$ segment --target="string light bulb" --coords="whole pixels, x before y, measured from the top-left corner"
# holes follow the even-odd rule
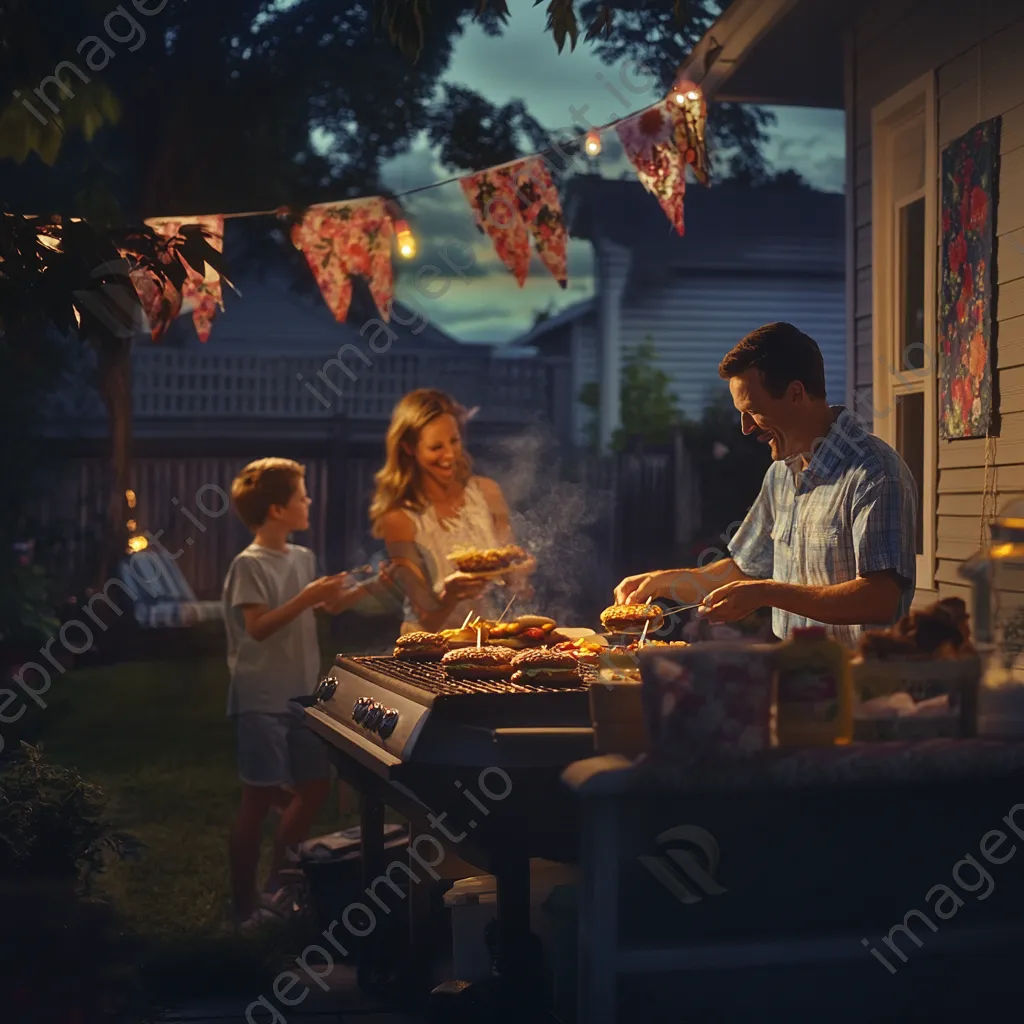
[[[681,106],[700,100],[700,93],[694,83],[686,81],[678,83],[675,87],[673,97],[676,103]]]
[[[416,255],[417,249],[416,241],[407,221],[402,218],[394,222],[394,228],[396,236],[396,243],[400,256],[405,259],[411,259]]]
[[[589,157],[596,157],[601,153],[602,147],[600,133],[596,131],[592,130],[586,136],[584,145],[585,151]]]

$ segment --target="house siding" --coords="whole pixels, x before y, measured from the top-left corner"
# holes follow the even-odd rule
[[[669,378],[682,410],[688,417],[699,418],[709,399],[726,388],[717,373],[718,362],[743,335],[763,324],[777,320],[791,321],[819,343],[825,363],[828,394],[837,404],[843,402],[846,391],[845,294],[843,277],[757,277],[728,275],[709,276],[688,272],[652,284],[626,287],[619,335],[625,352],[650,339],[655,345],[656,364]],[[596,331],[581,327],[579,371],[582,383],[597,380]]]
[[[996,491],[996,508],[1024,492],[1024,251],[1024,214],[1024,10],[1018,0],[993,0],[967,5],[960,0],[887,1],[861,9],[853,31],[853,95],[847,99],[853,117],[851,174],[853,178],[852,226],[854,231],[853,390],[857,410],[870,414],[872,385],[871,108],[925,73],[935,71],[939,150],[978,123],[1002,114],[1001,165],[996,216],[997,244],[996,350],[1000,420],[1000,436],[989,445],[988,482]],[[938,442],[936,583],[940,596],[968,596],[957,569],[985,537],[981,509],[986,479],[986,440]]]

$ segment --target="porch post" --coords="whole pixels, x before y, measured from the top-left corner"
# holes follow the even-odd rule
[[[622,300],[631,260],[630,250],[601,239],[595,247],[598,273],[598,344],[600,399],[599,414],[599,443],[602,454],[610,451],[612,437],[620,422],[621,312]]]

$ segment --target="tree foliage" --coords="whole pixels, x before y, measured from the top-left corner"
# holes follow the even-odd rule
[[[613,434],[611,445],[613,451],[623,451],[631,444],[658,445],[667,443],[671,438],[673,429],[682,422],[677,398],[672,390],[670,377],[656,365],[656,355],[653,340],[648,336],[643,343],[628,351],[624,357],[620,385],[620,425]],[[597,421],[600,404],[600,384],[591,381],[582,388],[578,400],[594,414],[589,428],[591,447],[597,447]]]
[[[246,208],[264,209],[335,199],[377,188],[381,162],[404,151],[440,111],[436,84],[449,63],[453,46],[475,6],[465,0],[432,0],[426,44],[414,64],[391,44],[371,3],[302,0],[288,5],[272,0],[218,0],[213,4],[171,0],[153,17],[135,16],[137,43],[117,44],[105,27],[104,4],[57,0],[45,6],[12,0],[0,7],[0,52],[19,50],[19,61],[0,67],[0,95],[11,97],[0,115],[0,154],[19,156],[32,149],[54,167],[49,173],[30,157],[20,175],[7,174],[5,194],[18,195],[30,213],[46,198],[48,209],[71,207],[94,218],[116,198],[125,219]],[[28,98],[61,61],[71,61],[92,80],[85,84],[68,68],[61,75],[76,96],[62,96],[56,83],[45,90],[61,109],[45,130],[12,92]],[[93,71],[78,50],[89,34],[104,42],[114,54],[100,71]],[[131,38],[128,22],[110,23],[119,38]]]
[[[594,46],[598,56],[608,64],[628,62],[644,64],[667,94],[675,82],[678,69],[714,22],[721,8],[729,5],[708,0],[547,0],[547,29],[560,53],[567,43],[574,50],[584,26],[583,40]],[[715,103],[710,106],[708,117],[709,141],[718,176],[736,177],[756,185],[771,179],[762,150],[775,115],[759,107],[729,103]],[[415,58],[422,52],[433,14],[429,0],[377,0],[378,9],[392,41],[401,51]],[[497,34],[511,15],[505,0],[479,0],[476,16],[488,19],[485,29]]]

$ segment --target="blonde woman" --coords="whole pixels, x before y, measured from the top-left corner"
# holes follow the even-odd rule
[[[462,547],[489,548],[513,543],[508,507],[499,485],[494,480],[472,474],[470,457],[463,447],[464,410],[447,394],[433,389],[418,389],[407,394],[395,405],[386,438],[386,463],[376,475],[376,490],[369,512],[374,534],[384,540],[390,561],[388,573],[406,596],[402,633],[417,630],[433,631],[460,626],[470,610],[485,616],[494,612],[488,583],[457,576],[449,554]],[[521,576],[515,585],[524,590],[525,582]]]

